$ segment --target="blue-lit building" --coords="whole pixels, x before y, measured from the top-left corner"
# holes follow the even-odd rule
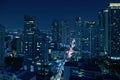
[[[64,66],[64,80],[70,80],[68,79],[72,76],[78,76],[79,70],[78,66],[78,62],[66,62]]]
[[[110,3],[108,10],[108,22],[109,22],[108,26],[109,24],[108,29],[108,43],[109,41],[108,46],[108,50],[110,51],[107,51],[111,54],[119,54],[120,52],[120,3]]]
[[[23,47],[22,38],[22,31],[20,30],[13,30],[15,31],[11,30],[13,31],[8,31],[6,37],[8,41],[6,41],[7,46],[8,44],[8,49],[12,51],[12,53],[16,54],[16,56],[23,56],[22,51],[22,45]]]
[[[104,54],[112,55],[110,54],[114,55],[112,54],[116,55],[114,54],[119,54],[120,52],[120,27],[119,29],[120,25],[120,21],[119,23],[120,19],[120,3],[110,3],[107,9],[103,10],[100,11],[101,18],[99,20],[100,23],[101,21],[100,26],[103,27],[104,31],[103,35],[104,33],[104,40],[103,38],[104,44]]]
[[[108,17],[108,10],[107,9],[105,10],[100,10],[99,13],[99,48],[100,56],[103,56],[108,54],[108,47],[109,43],[108,38],[109,37],[108,34],[108,27],[109,23],[108,20],[109,22]]]
[[[11,45],[12,51],[16,53],[16,56],[23,56],[22,51],[22,38],[18,36],[15,38],[14,37],[11,43]]]
[[[4,62],[5,52],[5,48],[4,50],[5,46],[4,48],[5,42],[5,27],[4,26],[0,24],[0,67],[3,67],[4,66]]]
[[[73,34],[73,38],[75,38],[75,44],[76,42],[75,48],[76,46],[77,50],[79,50],[82,57],[87,59],[96,57],[98,54],[97,55],[98,51],[98,31],[97,33],[98,30],[96,25],[95,22],[85,21],[81,21],[81,18],[79,17],[77,17],[75,21],[76,26],[75,26]]]
[[[6,30],[5,41],[5,52],[6,56],[13,56],[13,52],[17,55],[15,56],[22,55],[23,55],[22,52],[22,45],[23,47],[22,40],[22,31],[14,30],[16,31],[11,30],[13,31],[9,30],[7,32]]]
[[[94,58],[96,56],[97,44],[97,29],[95,25],[95,22],[84,21],[83,24],[82,28],[81,29],[81,47],[82,45],[81,50],[82,56],[85,58]]]
[[[58,20],[54,20],[52,24],[52,31],[51,29],[52,35],[52,44],[50,44],[54,46],[54,48],[59,49],[60,47],[61,41],[60,28],[60,24]]]
[[[36,78],[35,73],[26,71],[25,70],[21,70],[14,72],[13,70],[9,70],[7,69],[5,70],[1,70],[0,73],[0,80],[36,80]]]
[[[90,60],[88,62],[81,60],[82,61],[74,62],[76,61],[70,62],[66,62],[64,66],[64,80],[97,80],[98,75],[99,76],[103,76],[102,75],[101,71],[97,64],[93,63],[95,62]]]
[[[82,41],[82,35],[83,29],[81,28],[83,28],[82,24],[84,23],[82,22],[80,17],[76,17],[75,22],[75,27],[72,29],[74,30],[73,34],[73,38],[75,38],[76,48],[79,48],[77,49],[81,51],[82,49],[82,44],[81,39]]]
[[[70,28],[67,21],[61,21],[61,26],[60,30],[61,36],[61,43],[64,45],[62,46],[69,45],[70,45]]]
[[[48,60],[48,42],[46,36],[47,35],[43,33],[39,31],[39,30],[36,25],[35,21],[32,17],[28,16],[24,16],[24,27],[23,36],[24,34],[23,39],[23,51],[25,58],[25,62],[24,69],[29,71],[34,72],[36,70],[41,69],[39,68],[41,64],[46,64]]]

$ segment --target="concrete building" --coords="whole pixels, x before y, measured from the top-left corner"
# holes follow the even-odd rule
[[[52,28],[51,33],[52,31],[52,45],[55,47],[53,48],[59,49],[61,44],[61,40],[60,29],[60,22],[59,24],[58,20],[54,20],[52,24]]]
[[[33,72],[39,69],[40,65],[38,68],[38,64],[47,63],[48,59],[48,42],[46,36],[47,35],[43,33],[39,31],[39,30],[36,25],[35,21],[32,17],[28,16],[24,16],[24,27],[23,36],[24,34],[23,41],[23,51],[25,58],[25,64],[24,69],[29,71]]]
[[[61,34],[61,43],[64,45],[62,46],[69,45],[70,45],[70,28],[67,21],[62,21],[61,24],[60,32]]]
[[[119,54],[120,50],[120,44],[119,46],[120,42],[120,37],[119,39],[120,35],[120,27],[119,29],[120,25],[120,21],[119,23],[120,19],[120,3],[110,3],[108,7],[108,8],[105,9],[100,11],[99,14],[101,17],[99,20],[100,24],[100,27],[103,27],[104,31],[103,35],[104,33],[104,40],[103,38],[104,44],[104,55],[109,54],[107,55],[115,54]]]
[[[79,70],[78,65],[78,63],[76,62],[66,62],[64,66],[64,80],[69,80],[70,76],[72,76],[76,75],[77,76],[79,71],[77,70]]]

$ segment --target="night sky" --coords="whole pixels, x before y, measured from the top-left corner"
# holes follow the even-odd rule
[[[92,21],[96,21],[97,23],[98,17],[98,12],[100,9],[104,9],[107,8],[109,2],[120,2],[120,0],[0,0],[0,24],[4,25],[7,28],[12,29],[19,28],[23,28],[23,20],[24,14],[32,16],[36,18],[37,22],[37,26],[41,29],[50,29],[52,21],[55,19],[62,20],[67,20],[70,22],[68,23],[73,23],[74,20],[76,16],[80,16],[82,20]]]

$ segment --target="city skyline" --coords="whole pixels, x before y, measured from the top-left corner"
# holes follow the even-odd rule
[[[19,2],[13,1],[8,4],[9,1],[5,1],[6,5],[6,10],[4,5],[1,9],[5,9],[1,12],[1,16],[0,20],[5,20],[6,23],[0,23],[0,80],[58,80],[120,80],[120,53],[119,55],[120,49],[120,2],[118,3],[111,2],[105,4],[108,7],[104,8],[104,4],[97,4],[91,2],[77,1],[78,0],[72,1],[50,1],[51,3],[44,1],[33,1],[36,3],[32,3],[32,0]],[[97,16],[93,16],[91,15],[97,11]],[[5,26],[9,24],[11,26]],[[39,18],[42,16],[43,19]],[[98,9],[98,5],[99,7],[101,9]],[[35,6],[31,5],[34,4]],[[4,13],[7,12],[7,14]],[[108,2],[110,1],[105,1]],[[97,18],[98,15],[98,20]]]
[[[70,24],[70,25],[70,27],[74,25],[74,24],[71,25],[74,21],[76,16],[82,17],[80,18],[84,21],[93,21],[97,22],[98,20],[98,15],[97,15],[99,10],[102,9],[103,9],[108,6],[109,2],[119,2],[119,0],[109,0],[105,1],[103,0],[99,2],[100,1],[92,1],[82,0],[84,1],[74,0],[67,1],[61,0],[60,1],[54,0],[50,1],[46,0],[38,1],[29,0],[23,1],[19,1],[11,0],[13,1],[6,0],[2,0],[0,3],[1,6],[0,7],[1,11],[0,16],[0,23],[3,24],[6,28],[11,29],[22,28],[23,30],[23,18],[25,14],[35,17],[37,22],[37,25],[40,29],[45,30],[46,28],[49,29],[51,28],[51,24],[54,19],[63,20],[68,20]]]

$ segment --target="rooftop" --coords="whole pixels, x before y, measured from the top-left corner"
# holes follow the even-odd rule
[[[78,62],[74,62],[76,61],[72,62],[67,62],[66,61],[65,66],[77,67],[78,66]]]
[[[27,72],[26,70],[26,72],[18,76],[18,78],[22,79],[23,80],[29,80],[33,78],[34,76],[35,78],[35,74],[31,72]]]
[[[96,79],[84,77],[72,76],[71,76],[69,80],[96,80]]]
[[[120,3],[110,3],[109,6],[111,7],[116,6],[120,6]]]

